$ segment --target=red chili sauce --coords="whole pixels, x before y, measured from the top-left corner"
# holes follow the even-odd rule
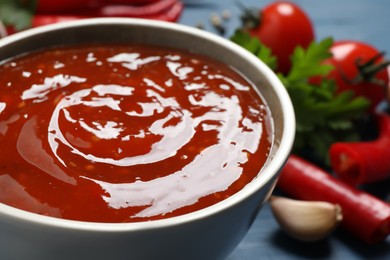
[[[178,50],[150,46],[128,45],[85,45],[58,48],[32,53],[4,62],[0,68],[0,202],[35,213],[66,219],[97,222],[134,222],[166,218],[199,210],[219,202],[240,190],[258,175],[266,160],[272,143],[271,120],[267,106],[249,82],[228,66],[205,57]]]

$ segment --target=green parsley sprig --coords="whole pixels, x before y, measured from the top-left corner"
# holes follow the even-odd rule
[[[11,26],[17,31],[23,30],[31,27],[31,23],[37,3],[37,0],[0,0],[0,20],[7,26]]]
[[[330,48],[334,42],[330,37],[318,42],[314,42],[306,49],[297,47],[291,57],[292,67],[287,75],[277,74],[279,78],[288,91],[293,104],[296,116],[296,138],[294,144],[294,152],[303,155],[309,153],[326,164],[328,163],[328,152],[331,144],[338,141],[355,141],[359,140],[359,135],[356,130],[355,125],[355,120],[363,117],[369,105],[369,101],[362,97],[354,97],[352,91],[347,91],[340,93],[336,92],[337,88],[336,81],[325,79],[329,72],[334,69],[333,66],[324,64],[323,61],[331,56]],[[272,54],[270,49],[265,46],[256,38],[252,37],[246,32],[238,29],[231,38],[232,41],[243,47],[255,55],[264,62],[273,70],[276,66],[277,60]],[[319,78],[318,83],[313,83],[313,78]]]
[[[241,46],[248,50],[248,51],[252,53],[260,59],[273,70],[275,70],[277,65],[277,59],[276,57],[272,55],[272,52],[270,48],[268,48],[259,41],[259,39],[255,37],[251,37],[250,34],[245,31],[241,30],[236,30],[235,34],[231,36],[231,40]]]

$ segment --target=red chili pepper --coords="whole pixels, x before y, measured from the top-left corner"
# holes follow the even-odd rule
[[[371,244],[384,240],[390,233],[390,204],[383,201],[365,192],[352,187],[331,175],[317,166],[295,155],[291,155],[281,173],[278,183],[279,188],[291,196],[297,199],[313,201],[324,201],[341,205],[343,216],[343,220],[340,225],[364,241]]]
[[[103,0],[33,0],[36,1],[36,13],[41,13],[50,14],[68,12],[76,11],[95,6],[102,4]]]
[[[53,15],[37,14],[39,15],[34,15],[34,16],[31,23],[31,27],[33,28],[46,25],[51,24],[76,20],[88,18],[90,17],[85,16],[81,16],[61,15]]]
[[[159,14],[164,13],[171,9],[176,3],[181,2],[178,0],[159,0],[161,1],[140,5],[105,5],[97,8],[91,9],[87,9],[83,11],[76,13],[79,15],[83,15],[97,17],[140,17],[142,18],[146,16],[150,16]]]
[[[389,161],[390,157],[390,117],[383,113],[378,115],[379,131],[380,131],[379,136],[376,140],[367,142],[353,142],[355,143],[342,142],[334,143],[331,147],[329,152],[330,156],[331,166],[340,179],[352,185],[358,185],[382,180],[390,177],[390,165]]]
[[[102,0],[106,3],[109,4],[143,4],[148,3],[162,1],[160,0]]]
[[[176,22],[180,17],[182,12],[183,12],[184,6],[182,2],[176,2],[168,11],[161,13],[152,15],[143,17],[143,18],[157,20],[172,22]]]
[[[109,6],[101,7],[103,11],[99,9],[93,9],[83,12],[76,12],[72,14],[35,14],[32,19],[31,24],[31,28],[61,22],[77,20],[81,19],[102,17],[102,14],[105,14],[104,17],[131,17],[149,19],[172,22],[176,22],[179,18],[183,10],[184,6],[182,2],[178,0],[160,0],[160,2],[156,3],[139,6],[126,6],[126,8],[118,8],[124,6]],[[12,34],[16,32],[11,25],[6,27],[8,34]]]
[[[4,27],[6,28],[6,36],[11,35],[17,32],[13,26],[8,26]]]

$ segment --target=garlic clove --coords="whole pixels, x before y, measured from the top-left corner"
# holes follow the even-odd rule
[[[316,241],[324,238],[336,228],[342,219],[342,211],[340,205],[326,202],[312,201],[301,201],[275,196],[271,196],[269,202],[274,216],[281,227],[291,236],[299,240],[306,241]]]

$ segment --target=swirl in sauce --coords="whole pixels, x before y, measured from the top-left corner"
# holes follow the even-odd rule
[[[126,45],[86,45],[52,49],[26,55],[3,63],[0,68],[0,143],[2,150],[0,157],[0,202],[29,211],[56,217],[85,221],[110,222],[133,222],[165,218],[192,212],[219,202],[237,192],[257,176],[267,158],[273,135],[269,132],[270,116],[266,106],[251,84],[231,68],[208,58],[182,51],[152,46]]]

